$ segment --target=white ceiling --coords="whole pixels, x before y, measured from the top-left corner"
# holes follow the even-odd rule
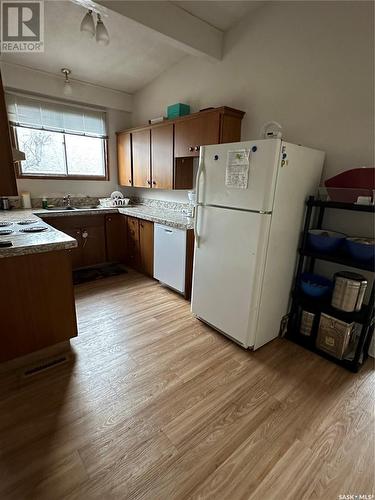
[[[225,0],[221,1],[207,0],[173,0],[172,3],[182,8],[191,14],[205,21],[211,25],[223,31],[226,31],[234,26],[244,15],[257,8],[265,2],[260,1],[250,0],[239,1],[235,0],[231,1]]]
[[[66,67],[72,70],[72,78],[131,93],[141,88],[155,78],[162,72],[185,56],[185,52],[155,37],[152,32],[141,28],[134,22],[110,10],[109,17],[104,18],[104,22],[110,34],[110,44],[106,47],[99,46],[94,40],[82,37],[80,31],[80,23],[85,13],[84,9],[68,1],[46,1],[45,6],[45,53],[2,54],[1,60],[56,74],[60,73],[61,68]]]
[[[80,24],[86,10],[80,6],[68,1],[55,0],[45,2],[45,53],[1,54],[1,60],[54,74],[60,74],[60,69],[66,67],[72,70],[71,78],[130,93],[133,93],[145,86],[165,70],[183,58],[186,54],[182,47],[171,43],[130,19],[111,10],[104,21],[112,39],[107,47],[99,46],[94,40],[81,37]],[[253,1],[187,1],[183,0],[170,2],[224,32],[235,24],[247,13],[256,8],[263,2]]]

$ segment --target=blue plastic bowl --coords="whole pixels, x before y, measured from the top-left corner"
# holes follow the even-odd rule
[[[370,238],[346,238],[346,247],[350,255],[355,259],[361,261],[369,261],[374,259],[375,251],[375,240]]]
[[[347,235],[344,234],[326,230],[320,230],[310,230],[308,236],[308,241],[309,247],[322,253],[331,253],[338,249],[343,243]]]
[[[315,274],[306,272],[301,275],[301,282],[300,284],[303,292],[307,295],[314,297],[321,297],[327,294],[331,291],[333,284],[330,280],[322,276]]]

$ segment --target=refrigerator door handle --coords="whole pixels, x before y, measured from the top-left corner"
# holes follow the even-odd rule
[[[205,148],[203,145],[200,150],[200,155],[198,168],[196,176],[196,200],[197,206],[200,202],[199,198],[200,190],[200,178],[203,171],[204,165],[204,161],[203,159]]]
[[[204,164],[203,159],[205,147],[203,145],[200,149],[200,157],[199,164],[196,176],[196,205],[194,223],[194,231],[195,243],[198,249],[199,248],[199,244],[198,223],[198,208],[201,204],[199,200],[200,188],[200,178],[203,170]]]
[[[194,235],[196,247],[199,248],[199,244],[200,240],[198,232],[198,208],[200,205],[201,204],[196,204],[195,214],[194,223]]]

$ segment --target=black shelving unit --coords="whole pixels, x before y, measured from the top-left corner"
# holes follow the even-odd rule
[[[301,274],[305,271],[314,272],[316,260],[322,260],[374,273],[374,262],[363,262],[355,261],[348,255],[342,251],[335,254],[327,254],[319,253],[308,248],[308,233],[311,228],[322,229],[324,220],[325,211],[328,209],[347,210],[355,212],[362,212],[375,213],[375,207],[371,205],[359,205],[355,204],[318,200],[311,196],[306,203],[306,213],[301,245],[299,252],[299,257],[296,272],[294,288],[292,292],[292,302],[287,329],[286,338],[356,373],[368,356],[367,352],[371,341],[374,319],[374,292],[375,282],[373,281],[369,302],[363,305],[360,311],[351,313],[340,311],[331,306],[330,299],[318,299],[305,295],[300,288],[300,282]],[[315,345],[321,312],[348,323],[354,322],[361,324],[361,329],[355,349],[350,359],[339,359],[319,349]],[[315,315],[311,336],[306,336],[300,333],[299,329],[300,323],[300,313],[303,310],[316,314]]]

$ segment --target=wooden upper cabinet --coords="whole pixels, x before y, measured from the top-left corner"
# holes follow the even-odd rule
[[[177,121],[175,125],[175,156],[180,157],[199,156],[199,149],[201,145],[216,144],[220,142],[220,114],[217,112],[213,112],[209,113],[204,113],[201,115],[198,114],[189,119]]]
[[[124,186],[129,185],[132,177],[133,186],[164,189],[191,189],[193,185],[193,158],[199,156],[200,147],[204,145],[237,142],[241,140],[241,121],[245,113],[229,107],[218,107],[146,127],[133,129],[118,133],[118,143],[119,183]]]
[[[118,170],[119,184],[122,186],[132,186],[132,158],[131,135],[129,132],[121,132],[117,134],[117,143],[118,165]]]
[[[150,152],[150,129],[143,130],[132,132],[132,148],[133,170],[133,186],[138,187],[151,187],[151,175]]]
[[[4,92],[0,72],[0,196],[15,196],[18,194],[17,189],[16,178],[13,160],[12,149],[8,119],[6,108]]]
[[[155,127],[151,129],[151,154],[152,176],[152,187],[162,189],[173,189],[173,176],[174,162],[173,139],[174,126],[172,122],[165,125]]]

